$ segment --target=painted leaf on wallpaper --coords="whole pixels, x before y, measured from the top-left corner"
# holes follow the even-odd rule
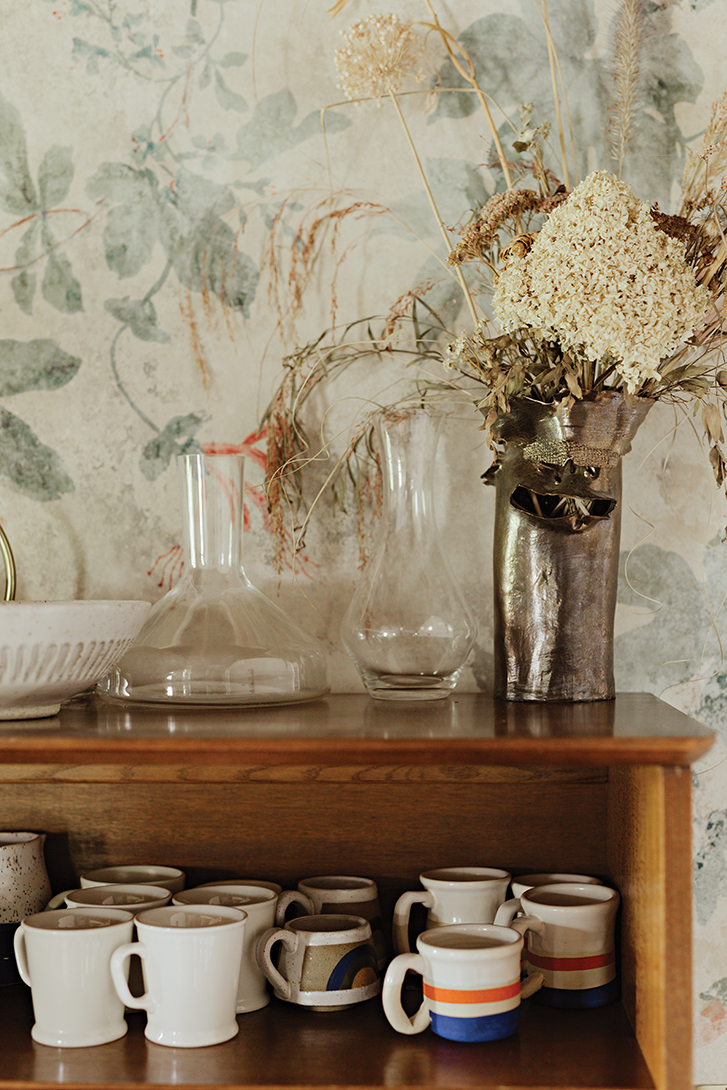
[[[247,316],[258,284],[259,272],[251,258],[238,248],[238,236],[229,225],[228,219],[237,209],[239,202],[231,188],[200,177],[187,170],[180,170],[168,200],[162,205],[160,217],[160,239],[172,262],[179,281],[192,291],[204,292],[211,291],[225,304]]]
[[[144,341],[154,341],[164,343],[170,343],[170,336],[158,326],[158,321],[156,309],[150,299],[133,299],[127,296],[120,299],[107,299],[104,308],[120,322],[126,325],[137,338]]]
[[[722,809],[710,812],[705,826],[700,830],[701,842],[695,850],[693,868],[693,879],[698,923],[702,925],[706,924],[714,912],[718,901],[723,895],[723,879],[725,864],[727,857],[727,842],[725,835],[727,820],[727,811]]]
[[[106,199],[117,203],[108,212],[103,232],[103,239],[107,264],[121,278],[134,276],[150,261],[154,247],[158,239],[159,209],[157,179],[150,169],[137,170],[124,164],[105,162],[87,182],[87,193],[96,201]]]
[[[62,494],[74,491],[74,486],[57,453],[42,443],[28,425],[5,409],[0,408],[0,473],[10,479],[18,489],[33,500],[46,501],[59,499]]]
[[[202,449],[194,438],[196,433],[204,422],[204,418],[196,414],[189,414],[185,416],[173,418],[159,434],[146,445],[140,460],[141,472],[150,480],[155,480],[168,466],[172,458],[179,454],[191,453]]]
[[[287,88],[265,97],[257,104],[252,118],[238,130],[236,137],[238,151],[232,155],[232,159],[244,160],[254,169],[271,159],[308,139],[321,135],[321,111],[310,112],[296,127],[297,104],[294,96]],[[342,131],[352,123],[342,112],[330,111],[325,114],[325,131],[330,134]]]
[[[81,360],[63,351],[54,341],[47,339],[38,339],[25,342],[0,339],[0,396],[7,396],[32,390],[44,389],[49,390],[63,386],[73,378],[81,364]]]
[[[81,288],[73,273],[70,262],[65,255],[56,251],[50,250],[45,265],[42,286],[42,293],[45,300],[56,309],[62,312],[71,314],[83,310]]]
[[[672,179],[681,175],[685,141],[676,119],[676,105],[695,100],[704,78],[687,45],[671,31],[671,15],[655,8],[649,14],[648,32],[641,60],[640,90],[642,95],[634,153],[625,159],[624,179],[649,200],[670,204]],[[493,14],[476,21],[459,36],[474,62],[480,85],[517,120],[517,107],[525,95],[534,104],[533,124],[555,120],[547,42],[539,19],[527,21],[511,15]],[[549,14],[552,32],[559,43],[558,59],[571,110],[567,121],[573,126],[574,144],[583,151],[578,166],[581,178],[594,166],[586,157],[594,153],[601,167],[612,170],[614,162],[607,157],[604,136],[607,112],[608,59],[589,56],[598,25],[591,0],[575,20],[570,6],[557,4]],[[436,107],[428,119],[431,125],[442,119],[468,117],[480,109],[477,97],[468,90],[439,93]],[[469,86],[449,61],[441,68],[442,86],[450,89]],[[500,134],[506,154],[516,160],[511,127],[503,123]],[[558,159],[548,164],[561,176]]]
[[[53,145],[44,155],[38,171],[38,181],[41,207],[46,210],[51,209],[67,198],[74,176],[74,169],[72,161],[72,148]]]
[[[24,215],[38,209],[38,199],[28,166],[26,141],[20,114],[16,108],[0,94],[0,170],[2,174],[0,181],[0,206],[12,215]]]

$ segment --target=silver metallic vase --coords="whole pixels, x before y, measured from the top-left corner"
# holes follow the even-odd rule
[[[554,406],[528,400],[511,401],[511,411],[500,416],[495,426],[498,453],[484,480],[497,488],[494,536],[494,587],[495,695],[502,699],[526,701],[592,701],[614,697],[613,638],[619,559],[622,491],[620,462],[653,402],[642,398],[628,402],[621,394],[603,393],[592,399]]]

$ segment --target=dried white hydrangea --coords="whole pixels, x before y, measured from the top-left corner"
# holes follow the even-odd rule
[[[614,363],[632,394],[649,378],[658,378],[658,364],[702,324],[710,301],[707,289],[697,284],[693,270],[685,261],[684,244],[660,231],[649,212],[649,206],[635,197],[630,188],[608,172],[598,171],[590,174],[548,218],[526,255],[511,257],[499,276],[494,297],[495,314],[506,332],[526,326],[545,339],[556,341],[566,351],[595,362]]]
[[[345,31],[341,31],[345,44],[335,52],[335,63],[339,78],[339,85],[349,99],[372,97],[378,99],[392,91],[396,92],[400,87],[403,79],[416,64],[422,52],[422,42],[412,28],[411,22],[403,22],[393,13],[371,15],[354,23]]]

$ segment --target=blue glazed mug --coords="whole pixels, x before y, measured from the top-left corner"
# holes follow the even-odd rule
[[[416,939],[417,953],[400,954],[392,960],[385,977],[382,994],[384,1012],[393,1028],[402,1034],[418,1034],[430,1027],[436,1035],[452,1040],[466,1042],[492,1041],[511,1036],[519,1027],[521,1000],[536,991],[542,984],[543,975],[536,971],[521,981],[522,934],[532,923],[522,916],[509,927],[490,924],[468,924],[446,925],[425,931]],[[405,974],[410,971],[421,975],[423,983],[423,1001],[412,1018],[402,1008],[401,992]]]

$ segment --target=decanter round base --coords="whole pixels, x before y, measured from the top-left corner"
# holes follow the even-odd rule
[[[445,699],[453,691],[454,683],[439,677],[426,677],[418,675],[384,675],[372,679],[362,678],[370,696],[376,699],[392,701],[415,701],[419,702]]]

